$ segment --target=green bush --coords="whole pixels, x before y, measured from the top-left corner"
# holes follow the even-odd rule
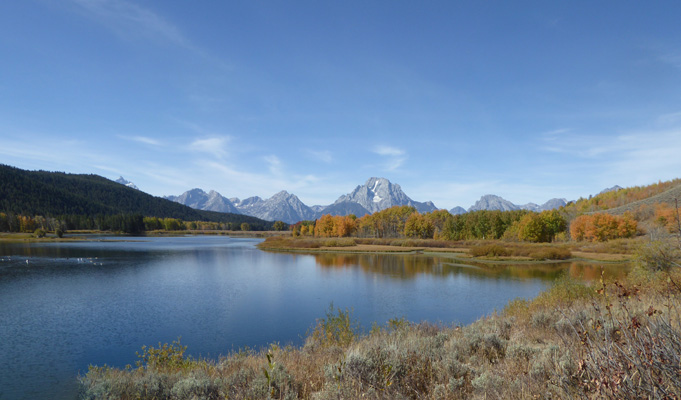
[[[151,346],[142,346],[142,353],[136,353],[139,359],[136,363],[137,367],[141,368],[159,370],[179,370],[189,368],[192,364],[192,360],[183,356],[187,348],[181,345],[180,338],[170,344],[166,343],[162,344],[159,341],[158,348]]]
[[[654,271],[667,271],[674,267],[681,267],[681,250],[671,242],[668,240],[666,241],[651,241],[641,246],[636,253],[636,258],[640,266],[647,270]]]
[[[347,309],[344,311],[339,308],[335,310],[332,303],[326,312],[326,316],[318,321],[310,337],[313,343],[323,346],[334,346],[347,347],[354,340],[358,333],[359,325],[357,321],[352,319],[351,311]]]

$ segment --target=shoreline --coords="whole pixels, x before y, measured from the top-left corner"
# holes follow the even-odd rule
[[[491,264],[515,264],[519,263],[538,264],[547,264],[565,262],[593,262],[613,264],[629,263],[634,261],[634,255],[621,252],[598,252],[578,250],[570,250],[571,256],[563,259],[539,259],[523,256],[504,256],[492,257],[486,256],[476,257],[469,254],[470,249],[475,245],[456,244],[459,247],[442,247],[410,246],[376,245],[358,244],[347,246],[296,247],[283,245],[275,246],[268,246],[266,241],[257,246],[260,250],[278,253],[313,254],[327,254],[331,253],[346,254],[384,254],[407,255],[419,255],[441,257],[464,262],[477,262]],[[507,248],[512,248],[513,244],[498,240],[487,242]],[[564,245],[546,244],[547,247],[558,247]]]
[[[571,257],[562,259],[536,259],[524,256],[484,256],[476,257],[469,254],[470,249],[479,243],[456,243],[457,247],[399,246],[384,244],[360,244],[335,246],[301,247],[285,246],[281,242],[274,246],[268,245],[266,241],[256,246],[259,250],[277,253],[312,254],[382,254],[405,255],[421,255],[447,258],[462,262],[478,262],[488,264],[515,264],[519,263],[536,264],[548,264],[564,262],[594,262],[614,264],[634,262],[634,255],[623,252],[598,252],[579,249],[571,250]],[[151,237],[165,237],[198,236],[202,235],[213,236],[224,236],[236,238],[244,238],[267,239],[273,237],[281,237],[286,243],[296,241],[287,237],[286,232],[270,231],[207,231],[185,230],[183,231],[153,231],[138,235],[121,234],[116,232],[94,231],[70,231],[60,238],[52,233],[40,238],[31,233],[0,233],[0,243],[45,243],[102,241],[102,239],[86,236],[120,236],[120,241],[126,241]],[[497,240],[484,242],[488,244],[500,245],[506,249],[511,249],[518,244]],[[545,247],[552,248],[564,247],[566,244],[544,244]],[[312,242],[323,243],[328,239],[312,238]]]

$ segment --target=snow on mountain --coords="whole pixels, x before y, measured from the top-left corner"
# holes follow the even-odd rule
[[[241,213],[230,200],[224,197],[217,192],[212,190],[208,193],[199,188],[195,188],[186,192],[179,196],[167,196],[164,198],[190,207],[196,209],[219,212],[240,214]]]
[[[322,211],[324,209],[328,207],[329,206],[316,205],[311,206],[310,207],[314,212],[318,213]]]
[[[350,193],[341,196],[332,204],[328,206],[316,205],[312,207],[306,206],[296,195],[282,191],[265,200],[257,196],[250,197],[243,200],[235,197],[228,199],[213,190],[207,193],[200,189],[193,189],[178,196],[167,196],[166,198],[196,209],[243,214],[271,221],[280,220],[290,224],[305,220],[313,220],[325,214],[345,216],[353,214],[359,217],[395,206],[411,205],[422,213],[436,211],[437,207],[431,202],[417,202],[408,197],[398,184],[394,184],[384,178],[371,177],[364,185],[358,186]],[[461,207],[455,207],[448,212],[454,215],[480,210],[500,210],[504,211],[524,209],[538,212],[558,208],[566,204],[566,199],[552,199],[541,205],[530,203],[523,205],[517,205],[496,195],[485,195],[466,211]]]
[[[537,212],[559,208],[568,202],[564,199],[559,199],[557,198],[551,199],[542,205],[540,205],[533,203],[528,203],[524,205],[517,205],[499,196],[493,195],[484,195],[472,206],[468,210],[468,212],[482,210],[494,210],[509,211],[522,209]]]
[[[281,191],[265,201],[257,196],[250,197],[243,200],[236,198],[227,199],[212,189],[209,193],[197,188],[188,191],[179,196],[167,196],[166,198],[196,209],[243,214],[271,221],[280,220],[289,223],[293,223],[303,220],[315,218],[316,213],[300,201],[298,197],[285,191]]]
[[[329,207],[336,206],[342,203],[356,203],[371,213],[379,211],[395,206],[399,206],[406,205],[415,207],[420,212],[430,212],[437,209],[432,202],[427,202],[423,203],[414,201],[406,195],[398,184],[394,184],[384,178],[371,177],[364,185],[358,186],[350,193],[340,197]]]
[[[139,190],[139,188],[133,183],[129,181],[128,181],[121,176],[114,182],[116,182],[125,186],[129,187],[133,189]]]
[[[314,220],[316,216],[316,212],[306,205],[296,196],[285,191],[281,191],[267,200],[263,200],[257,196],[246,199],[236,205],[243,214],[254,216],[262,219],[271,221],[280,220],[284,222],[292,224],[304,220]]]
[[[243,200],[237,199],[239,198],[234,198],[230,199],[237,208],[241,210],[251,207],[253,207],[265,201],[261,198],[257,196],[253,196]]]

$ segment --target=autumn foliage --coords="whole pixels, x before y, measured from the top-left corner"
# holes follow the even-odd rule
[[[669,205],[665,203],[661,204],[656,208],[654,218],[655,222],[661,226],[667,228],[669,232],[673,233],[678,231],[678,210],[674,207],[669,206]]]
[[[569,211],[589,212],[604,210],[618,207],[648,198],[662,193],[680,184],[681,180],[677,178],[669,181],[655,183],[650,185],[632,187],[603,193],[588,199],[581,199],[565,208]]]
[[[357,227],[355,215],[345,216],[322,215],[316,222],[314,229],[314,235],[318,237],[347,237],[353,234]]]
[[[550,210],[539,213],[530,213],[521,218],[513,227],[518,238],[523,241],[536,242],[552,242],[557,234],[565,231],[567,227],[567,223],[564,217],[556,210]]]
[[[574,219],[570,225],[570,233],[573,240],[582,241],[606,241],[612,239],[633,237],[636,233],[637,229],[637,223],[628,213],[622,216],[618,216],[602,213],[588,215],[582,215]]]
[[[363,237],[390,238],[394,238],[401,237],[404,233],[405,225],[409,217],[416,212],[416,208],[409,206],[396,206],[368,215],[364,216],[358,220],[358,236]]]

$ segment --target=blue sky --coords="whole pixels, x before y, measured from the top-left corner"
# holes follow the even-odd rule
[[[328,204],[374,175],[397,182],[414,201],[432,200],[439,208],[468,207],[484,194],[494,193],[518,204],[545,201],[553,197],[575,199],[614,185],[635,186],[681,176],[681,3],[669,1],[642,2],[614,1],[555,2],[551,1],[238,1],[214,2],[94,0],[0,2],[0,163],[31,169],[97,174],[113,179],[121,175],[153,195],[179,194],[194,187],[216,190],[227,197],[270,196],[283,189],[296,194],[307,204]]]

